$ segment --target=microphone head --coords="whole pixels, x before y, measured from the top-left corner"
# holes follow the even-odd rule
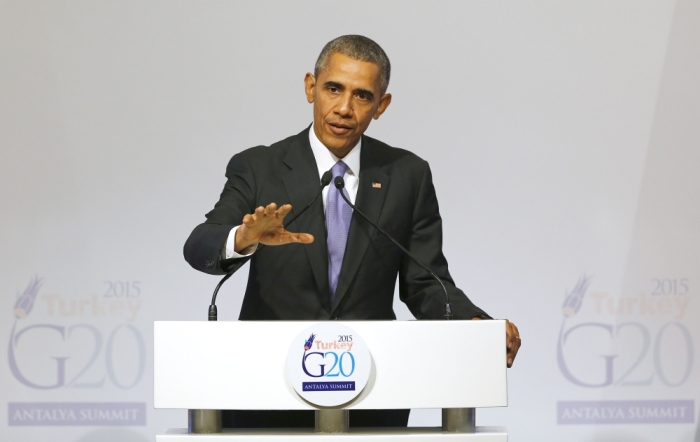
[[[332,180],[332,174],[331,170],[327,170],[323,175],[321,179],[321,186],[324,187],[328,186]]]
[[[341,189],[345,188],[344,187],[344,180],[342,176],[336,176],[334,180],[334,184],[336,188]]]

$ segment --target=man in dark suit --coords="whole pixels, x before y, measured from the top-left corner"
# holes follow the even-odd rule
[[[391,307],[398,274],[399,295],[417,319],[443,319],[445,298],[440,284],[348,206],[332,184],[315,203],[290,226],[284,226],[285,216],[301,210],[317,196],[321,174],[329,169],[346,180],[346,195],[362,211],[435,272],[447,287],[455,319],[490,319],[488,315],[476,306],[453,284],[442,249],[442,225],[428,163],[413,154],[363,135],[372,119],[378,119],[391,103],[391,95],[386,92],[390,75],[390,65],[385,53],[374,41],[361,36],[343,36],[328,43],[319,56],[314,73],[305,76],[306,95],[314,110],[314,124],[300,133],[269,146],[259,146],[234,155],[227,168],[227,182],[216,206],[207,216],[207,221],[196,227],[185,244],[185,257],[194,268],[212,274],[222,274],[236,270],[249,259],[251,263],[247,288],[240,315],[240,320],[263,320],[396,319]],[[239,413],[232,419],[235,426],[292,426],[296,420],[313,427],[313,416],[306,414]],[[381,413],[369,412],[351,414],[351,425],[407,425],[408,409]],[[520,344],[517,327],[507,322],[508,366],[512,364]],[[256,251],[259,244],[268,246]]]

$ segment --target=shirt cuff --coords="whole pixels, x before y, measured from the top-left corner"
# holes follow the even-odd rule
[[[251,255],[257,250],[258,244],[252,245],[244,249],[239,253],[235,252],[235,241],[236,231],[241,226],[237,226],[232,228],[229,234],[226,242],[225,251],[225,259],[240,258],[246,257]]]

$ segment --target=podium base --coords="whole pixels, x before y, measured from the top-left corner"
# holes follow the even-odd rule
[[[311,429],[223,429],[222,433],[212,434],[198,434],[188,433],[187,429],[170,429],[165,435],[156,435],[156,442],[240,442],[250,440],[257,442],[304,441],[311,439],[315,442],[364,442],[369,441],[398,442],[406,440],[433,442],[439,441],[452,442],[460,441],[471,442],[507,442],[508,436],[504,427],[476,427],[474,433],[465,433],[443,432],[441,427],[409,427],[405,428],[352,428],[346,433],[336,433],[330,434],[318,433]]]

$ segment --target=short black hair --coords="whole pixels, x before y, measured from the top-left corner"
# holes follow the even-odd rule
[[[314,72],[314,76],[318,78],[319,72],[324,69],[331,55],[335,53],[339,53],[356,60],[368,62],[376,64],[380,69],[380,85],[382,94],[386,93],[389,84],[391,69],[389,58],[381,47],[374,41],[366,37],[359,35],[345,35],[334,39],[327,43],[322,50],[316,62]]]

